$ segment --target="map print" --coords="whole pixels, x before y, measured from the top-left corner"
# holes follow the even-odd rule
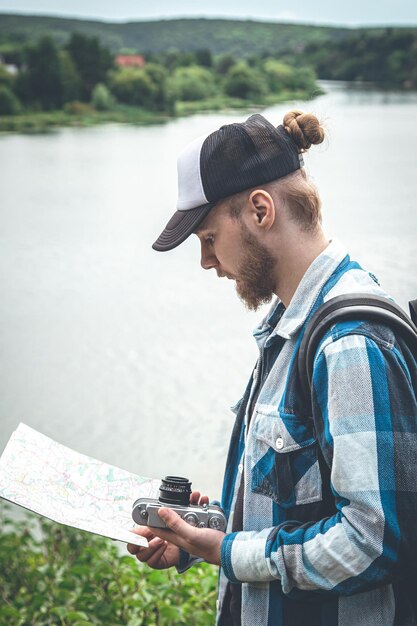
[[[0,459],[0,497],[33,511],[56,522],[124,542],[144,546],[148,545],[146,539],[130,532],[134,525],[131,515],[133,502],[140,497],[157,497],[160,481],[135,475],[124,470],[89,457],[64,446],[20,422],[18,427],[11,437]]]

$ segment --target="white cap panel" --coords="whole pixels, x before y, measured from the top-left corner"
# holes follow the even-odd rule
[[[179,195],[177,202],[177,210],[190,210],[209,202],[204,193],[201,176],[200,165],[200,159],[201,149],[207,135],[203,135],[190,142],[180,154],[177,162]]]

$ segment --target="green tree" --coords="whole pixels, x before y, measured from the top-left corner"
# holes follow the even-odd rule
[[[257,70],[250,68],[245,61],[241,61],[229,69],[225,81],[225,91],[227,95],[238,98],[256,100],[261,98],[266,94],[268,90],[266,81],[263,75]]]
[[[157,93],[157,88],[149,74],[145,72],[144,68],[137,68],[132,67],[118,70],[112,73],[110,81],[112,91],[119,101],[127,104],[141,106],[147,108],[151,108],[155,100]]]
[[[291,82],[294,71],[294,69],[287,64],[273,59],[267,59],[263,65],[263,70],[266,76],[269,88],[271,91],[276,93],[288,88]]]
[[[14,83],[14,79],[13,75],[8,72],[4,66],[0,65],[0,85],[8,86],[11,90],[12,88]]]
[[[21,105],[16,95],[12,92],[10,88],[5,85],[0,85],[0,115],[11,115],[18,114],[21,110]]]
[[[60,108],[63,103],[63,91],[61,77],[61,67],[59,55],[59,51],[54,41],[50,37],[46,36],[41,38],[37,44],[30,46],[26,50],[26,63],[27,69],[19,74],[17,81],[16,89],[23,100],[33,104],[37,104],[43,109],[48,110]]]
[[[213,65],[213,60],[211,51],[208,49],[200,49],[195,51],[194,56],[195,54],[195,60],[196,64],[204,67],[211,68]]]
[[[236,64],[236,60],[234,56],[230,54],[224,54],[217,57],[214,66],[215,66],[215,70],[218,74],[222,75],[226,75],[230,68]]]
[[[90,101],[93,87],[99,83],[105,83],[107,74],[113,63],[113,59],[109,50],[101,45],[97,37],[91,37],[78,33],[73,33],[67,45],[67,49],[81,78],[81,96],[84,101]]]
[[[61,76],[60,76],[62,92],[62,102],[65,103],[71,101],[77,100],[80,98],[81,88],[81,80],[74,63],[70,55],[67,50],[62,50],[59,52],[60,72]]]
[[[98,83],[94,88],[92,94],[92,104],[96,110],[101,111],[106,111],[111,110],[114,106],[115,102],[113,97],[108,88],[102,83]]]
[[[153,100],[152,104],[155,109],[163,111],[164,110],[171,110],[174,98],[169,86],[168,75],[166,68],[159,64],[153,63],[147,63],[144,68],[144,72],[149,77],[153,84],[155,89],[154,90]]]
[[[171,80],[171,86],[176,99],[184,101],[195,101],[210,97],[215,94],[216,88],[213,74],[208,69],[195,65],[188,67],[181,67],[176,69]]]
[[[316,79],[316,75],[314,69],[305,66],[305,67],[294,68],[290,79],[288,83],[288,87],[295,90],[301,90],[309,92],[312,96],[317,90]]]

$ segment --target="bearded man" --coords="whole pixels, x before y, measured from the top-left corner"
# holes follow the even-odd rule
[[[175,566],[181,573],[201,558],[220,566],[218,624],[240,626],[407,626],[417,623],[413,608],[415,579],[410,576],[416,556],[417,462],[417,364],[403,349],[390,327],[363,320],[338,322],[322,338],[314,360],[311,397],[303,395],[297,370],[297,352],[308,320],[322,303],[339,294],[360,293],[387,296],[374,277],[351,260],[343,245],[335,240],[329,242],[322,229],[319,196],[303,169],[302,153],[324,139],[324,132],[315,115],[291,111],[277,129],[258,113],[242,123],[228,124],[188,145],[178,159],[179,191],[177,210],[153,247],[159,251],[171,250],[194,232],[201,242],[201,265],[235,281],[237,293],[250,310],[276,297],[265,319],[254,332],[260,356],[238,407],[226,465],[222,503],[228,522],[226,532],[191,527],[169,508],[159,510],[168,529],[142,528],[135,530],[149,539],[148,549],[129,545],[129,551],[154,569]],[[207,503],[209,499],[194,491],[191,503]]]

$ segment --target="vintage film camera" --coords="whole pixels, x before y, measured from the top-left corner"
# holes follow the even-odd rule
[[[225,532],[226,528],[226,519],[222,510],[219,506],[213,505],[190,505],[191,484],[187,478],[172,476],[166,476],[162,481],[159,491],[159,499],[144,498],[140,498],[133,503],[132,517],[136,524],[162,528],[167,527],[158,514],[158,510],[163,507],[173,508],[186,522],[192,526],[202,528],[209,528]]]

